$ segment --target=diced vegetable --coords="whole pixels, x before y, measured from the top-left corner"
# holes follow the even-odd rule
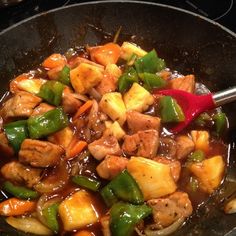
[[[132,67],[130,67],[127,71],[120,76],[118,82],[118,87],[120,92],[123,92],[130,88],[133,83],[138,82],[138,75],[134,68]]]
[[[189,170],[195,175],[199,182],[199,186],[206,192],[210,194],[211,193],[219,186],[222,180],[224,171],[225,164],[223,160],[222,156],[216,156],[206,159],[201,162],[197,163],[193,163],[192,165],[188,166]]]
[[[16,153],[19,151],[21,144],[28,136],[27,121],[28,120],[21,120],[13,122],[4,125],[4,130],[8,140],[10,144],[13,148]]]
[[[176,100],[169,96],[164,96],[160,98],[160,103],[159,101],[160,106],[160,110],[161,120],[163,123],[176,122],[181,122],[185,120],[185,116],[181,108],[178,104]]]
[[[110,92],[112,93],[107,93],[103,95],[99,105],[102,111],[108,115],[113,121],[117,121],[121,126],[123,125],[126,119],[126,110],[121,94],[116,92]]]
[[[0,203],[0,215],[7,216],[13,216],[24,215],[22,214],[33,212],[36,208],[36,203],[35,201],[23,200],[13,197],[14,198],[10,198]]]
[[[202,150],[203,152],[207,152],[209,149],[209,133],[207,131],[199,130],[192,130],[191,133],[192,139],[195,145],[195,150]]]
[[[107,121],[105,122],[106,130],[104,131],[104,135],[112,135],[118,139],[116,140],[119,140],[123,138],[125,134],[125,131],[121,128],[120,124],[116,121],[112,123],[112,122]]]
[[[64,66],[66,63],[66,59],[63,55],[56,53],[55,53],[51,55],[43,61],[42,66],[48,69],[52,69],[60,66]]]
[[[64,85],[61,83],[57,81],[48,81],[42,85],[38,94],[36,95],[42,98],[50,104],[52,105],[59,106],[61,102],[62,98],[63,88],[64,90]]]
[[[68,125],[68,118],[66,114],[64,112],[62,108],[56,108],[54,109],[49,111],[41,115],[34,116],[29,118],[27,122],[28,126],[29,134],[30,138],[36,139],[39,138],[43,137],[56,132],[64,128]]]
[[[82,228],[90,224],[95,224],[98,220],[98,216],[96,211],[93,205],[93,202],[91,197],[89,193],[83,190],[81,190],[73,194],[68,198],[63,201],[59,206],[59,214],[62,220],[64,227],[65,230],[69,231]]]
[[[47,235],[45,236],[53,235],[53,232],[45,226],[39,221],[35,218],[31,217],[8,217],[6,220],[7,223],[18,230],[22,231],[26,233],[31,233],[37,235]]]
[[[80,107],[79,108],[75,115],[73,116],[73,120],[76,120],[78,118],[92,107],[93,103],[93,100],[89,100],[87,101]]]
[[[130,110],[134,110],[140,112],[146,111],[150,105],[151,105],[154,103],[154,99],[152,95],[145,89],[140,85],[138,83],[134,83],[130,89],[124,95],[124,101],[127,111]]]
[[[137,73],[145,73],[143,72],[151,73],[155,73],[160,71],[165,68],[165,64],[164,60],[159,58],[157,55],[156,51],[154,49],[142,57],[136,60],[134,64],[136,69]]]
[[[128,171],[133,177],[136,181],[142,192],[144,196],[144,200],[148,200],[157,198],[173,193],[176,189],[177,187],[175,183],[171,174],[170,166],[167,164],[163,164],[146,158],[140,157],[131,157],[131,158],[127,165],[127,169]]]
[[[71,142],[67,148],[66,149],[66,159],[70,159],[73,158],[84,150],[87,146],[87,142],[86,142],[82,140],[78,140],[78,138],[76,137],[74,138],[73,138]]]
[[[215,114],[213,117],[213,119],[215,123],[215,128],[217,136],[218,136],[222,135],[227,125],[227,118],[225,113],[220,112],[220,113]]]
[[[47,207],[42,210],[43,217],[45,218],[47,225],[54,233],[57,233],[59,230],[59,224],[57,218],[59,204],[57,203],[55,203]]]
[[[165,87],[167,85],[167,81],[165,80],[161,77],[155,74],[151,74],[151,73],[144,72],[144,73],[139,74],[139,76],[143,82],[144,83],[144,87],[148,90],[150,90],[154,88],[158,88],[159,89]]]
[[[129,236],[133,235],[133,232],[135,227],[140,221],[148,216],[152,213],[152,209],[148,206],[144,204],[142,205],[134,205],[120,202],[113,205],[110,212],[111,219],[110,222],[110,227],[112,235],[113,236]]]
[[[74,176],[72,179],[73,182],[80,186],[88,189],[94,191],[98,191],[99,188],[101,184],[101,182],[92,178],[80,175],[76,175],[78,176]]]
[[[205,153],[201,150],[197,150],[195,151],[188,157],[187,162],[200,162],[204,160],[205,158]]]
[[[58,77],[58,81],[59,81],[64,84],[66,85],[70,85],[70,69],[69,67],[65,65],[61,71],[60,72]]]
[[[76,92],[80,94],[84,94],[99,83],[103,78],[103,74],[100,69],[93,65],[92,65],[85,63],[80,63],[79,66],[75,68],[70,71],[70,78],[72,86]]]
[[[132,43],[128,42],[123,42],[122,46],[121,47],[121,55],[120,57],[125,60],[129,60],[133,55],[137,55],[138,57],[142,57],[148,53],[136,45]]]
[[[142,193],[139,188],[139,187],[134,179],[127,171],[128,170],[124,170],[117,176],[106,186],[101,190],[101,194],[104,200],[107,204],[109,207],[113,203],[115,198],[113,197],[115,196],[119,199],[121,200],[130,202],[135,204],[139,204],[143,203],[143,197]],[[114,196],[113,195],[114,192]]]
[[[211,118],[209,114],[205,112],[203,113],[201,113],[194,122],[196,124],[199,126],[204,126],[209,122],[211,121]]]
[[[25,199],[34,199],[40,196],[39,195],[37,192],[22,186],[17,186],[8,181],[7,181],[3,183],[3,190],[4,190],[9,193],[18,198]]]
[[[110,187],[111,186],[107,185],[101,190],[100,194],[101,192],[101,196],[102,196],[105,203],[108,207],[111,207],[114,203],[118,202],[118,198]]]

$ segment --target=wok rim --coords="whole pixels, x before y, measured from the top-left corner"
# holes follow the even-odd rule
[[[226,27],[215,21],[203,16],[188,10],[187,10],[177,7],[165,4],[161,4],[159,3],[142,1],[132,0],[108,0],[110,1],[102,0],[98,0],[96,1],[77,3],[73,4],[59,7],[46,11],[41,12],[37,14],[22,20],[8,27],[0,32],[0,37],[9,31],[10,31],[22,24],[39,17],[43,15],[45,15],[65,9],[67,9],[79,6],[88,5],[102,4],[119,3],[131,3],[143,5],[151,5],[166,8],[180,12],[189,15],[199,18],[213,25],[226,32],[235,38],[236,38],[236,33]]]

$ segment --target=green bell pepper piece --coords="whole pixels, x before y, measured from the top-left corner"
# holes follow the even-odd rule
[[[120,202],[113,205],[110,211],[110,228],[112,235],[113,236],[128,236],[132,235],[135,227],[141,220],[148,216],[152,213],[152,209],[148,206],[144,204],[142,205],[134,205]]]
[[[65,65],[61,71],[60,70],[58,81],[66,85],[70,85],[70,69],[69,67]]]
[[[39,197],[39,196],[38,192],[32,190],[25,187],[19,186],[17,186],[8,181],[7,181],[3,183],[3,190],[4,190],[9,193],[18,198],[23,199],[35,199]]]
[[[209,114],[205,112],[203,113],[201,113],[194,122],[196,125],[200,126],[204,126],[211,121],[211,118]]]
[[[84,187],[90,190],[94,191],[98,191],[99,188],[101,184],[101,182],[92,178],[80,175],[79,175],[72,177],[72,181],[82,187]]]
[[[127,170],[124,170],[117,176],[106,186],[101,190],[101,194],[106,204],[108,201],[108,205],[111,205],[110,200],[113,202],[114,200],[114,196],[116,196],[118,199],[136,204],[140,204],[144,202],[143,194],[142,193],[138,185],[134,179],[128,172]],[[108,192],[109,193],[111,194],[109,196]]]
[[[117,197],[114,193],[109,184],[107,185],[102,189],[100,193],[105,203],[108,207],[110,207],[115,203],[119,201]]]
[[[15,152],[18,152],[20,148],[22,142],[28,137],[27,120],[20,120],[18,121],[12,122],[7,124],[3,127],[8,140],[10,144],[13,148]]]
[[[225,113],[220,112],[216,114],[213,117],[213,119],[215,123],[215,129],[217,136],[220,136],[224,131],[227,125],[227,118]]]
[[[138,82],[138,75],[134,68],[132,67],[130,67],[127,71],[120,76],[118,80],[118,87],[120,92],[123,92],[130,88],[131,86],[134,82]]]
[[[174,122],[181,122],[185,120],[185,116],[181,108],[178,104],[177,101],[170,96],[165,96],[160,99],[160,110],[161,120],[163,123]]]
[[[41,115],[33,116],[28,119],[27,124],[28,122],[28,126],[29,134],[30,138],[36,139],[47,136],[48,135],[56,132],[64,128],[68,125],[69,121],[67,116],[64,112],[62,108],[56,108],[54,109],[49,111]]]
[[[36,95],[42,98],[50,104],[52,105],[59,106],[61,102],[62,98],[62,94],[63,92],[64,86],[61,82],[55,81],[48,81],[42,85],[38,94]]]
[[[57,218],[59,204],[57,203],[55,203],[53,204],[48,207],[43,209],[42,212],[44,218],[45,218],[47,225],[54,233],[58,233],[59,229],[59,224]]]
[[[164,60],[158,57],[156,52],[154,49],[148,53],[144,56],[136,60],[134,64],[135,66],[135,68],[138,74],[141,73],[147,72],[148,73],[155,73],[160,71],[165,68],[165,64]]]
[[[167,84],[166,80],[165,80],[159,76],[158,75],[145,72],[140,74],[139,75],[139,76],[143,82],[144,83],[144,87],[148,90],[150,90],[154,88],[158,88],[159,89],[165,87]]]
[[[187,162],[200,162],[204,160],[205,158],[205,153],[201,150],[197,150],[195,151],[188,157]]]

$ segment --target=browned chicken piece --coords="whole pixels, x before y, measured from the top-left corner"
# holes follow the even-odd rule
[[[15,95],[4,103],[2,108],[0,111],[0,115],[4,118],[2,119],[6,119],[10,117],[28,117],[33,113],[33,109],[42,101],[42,99],[32,94],[27,92],[22,91],[15,94]]]
[[[106,74],[101,81],[96,87],[96,91],[97,90],[99,94],[104,95],[105,93],[112,92],[116,90],[117,86],[116,87],[117,78],[116,78],[113,76]]]
[[[65,112],[70,114],[74,114],[82,104],[82,103],[77,97],[76,99],[74,92],[73,94],[67,86],[63,91],[62,102],[62,106]]]
[[[160,226],[161,227],[166,227],[170,225],[180,218],[182,217],[186,218],[191,215],[193,210],[192,207],[191,201],[190,201],[187,193],[183,192],[176,192],[166,197],[156,199],[152,199],[147,202],[150,207],[152,208],[153,212],[153,216],[154,222]]]
[[[156,154],[158,149],[159,140],[159,136],[158,131],[157,131],[153,129],[149,129],[151,130],[139,131],[135,134],[131,135],[125,135],[124,140],[124,142],[122,146],[122,149],[126,154],[131,155],[141,156],[143,157],[152,158],[157,155]]]
[[[59,74],[63,68],[64,66],[65,65],[61,65],[59,66],[49,70],[48,72],[47,70],[47,76],[48,74],[49,79],[53,80],[57,80],[59,76]]]
[[[181,165],[179,161],[175,160],[168,159],[164,157],[156,157],[152,159],[160,163],[167,164],[170,166],[170,170],[173,178],[176,183],[179,180],[181,171]]]
[[[102,229],[103,236],[111,236],[110,225],[110,216],[108,215],[106,215],[102,217],[101,216],[100,221]]]
[[[160,125],[160,118],[151,116],[150,115],[146,115],[133,110],[126,112],[127,118],[127,122],[128,126],[132,133],[135,133],[142,130],[146,130],[153,129],[159,131]]]
[[[169,81],[169,88],[173,89],[177,89],[185,91],[190,93],[194,93],[195,87],[195,79],[194,75],[186,75],[186,76],[173,79]]]
[[[185,158],[194,150],[195,146],[193,140],[186,135],[181,135],[176,138],[176,145],[177,143],[176,148],[177,148],[176,151],[176,158],[179,159],[183,159]]]
[[[99,176],[102,178],[110,180],[112,179],[120,173],[126,168],[128,161],[128,159],[123,157],[117,156],[108,155],[97,167],[96,170]]]
[[[177,145],[175,141],[171,138],[166,137],[162,137],[161,139],[160,137],[160,140],[158,152],[159,153],[163,156],[171,158],[175,158],[177,149]]]
[[[12,147],[10,145],[6,136],[4,132],[1,132],[0,135],[0,152],[6,155],[7,156],[12,156],[14,155],[14,151]]]
[[[30,164],[31,166],[38,167],[45,167],[54,166],[59,163],[60,158],[64,153],[64,149],[59,146],[46,141],[35,140],[31,139],[25,139],[21,145],[21,148],[19,152],[19,160],[20,162]]]
[[[6,179],[19,184],[25,184],[30,188],[39,182],[41,178],[41,174],[43,170],[38,168],[34,168],[27,166],[24,165],[16,161],[12,161],[4,165],[1,169],[1,173],[5,179]]]
[[[95,158],[98,160],[101,160],[106,157],[104,156],[111,155],[121,155],[121,150],[119,144],[117,140],[113,135],[108,135],[110,136],[104,136],[97,140],[96,140],[88,145],[88,148],[90,152],[93,156]]]
[[[46,103],[40,103],[35,109],[34,107],[33,113],[30,115],[32,116],[44,114],[44,113],[49,111],[55,109],[55,107]]]

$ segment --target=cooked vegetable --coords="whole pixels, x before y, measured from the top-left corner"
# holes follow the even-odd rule
[[[145,73],[140,73],[139,76],[143,82],[144,83],[144,87],[148,90],[150,90],[154,88],[158,88],[159,89],[165,87],[167,84],[166,80],[165,80],[161,77],[155,74],[144,72]]]
[[[91,100],[86,101],[82,106],[81,106],[73,117],[73,120],[76,120],[78,118],[83,114],[89,110],[92,106],[93,105],[93,101]]]
[[[103,96],[99,104],[99,106],[103,112],[107,114],[113,121],[117,121],[121,126],[123,125],[126,119],[126,110],[121,94],[116,92],[110,92],[112,93],[107,93],[104,95]]]
[[[59,214],[62,220],[64,227],[64,229],[69,231],[82,228],[86,226],[86,225],[93,224],[98,221],[98,216],[93,206],[93,202],[91,197],[89,193],[83,190],[79,190],[81,191],[76,192],[62,202],[59,206]]]
[[[55,53],[51,55],[43,61],[42,66],[48,69],[52,69],[60,66],[64,66],[66,64],[66,60],[64,56],[60,54],[56,53]]]
[[[143,197],[142,193],[139,188],[139,187],[133,177],[125,170],[124,170],[117,176],[107,185],[101,190],[101,194],[104,199],[104,200],[108,206],[112,205],[116,198],[121,200],[130,202],[135,204],[139,204],[143,203]]]
[[[50,104],[53,105],[58,106],[61,104],[63,89],[64,89],[64,85],[61,83],[57,81],[48,81],[42,85],[38,94],[37,95],[42,98]]]
[[[225,129],[227,124],[227,120],[226,115],[225,113],[220,112],[216,114],[213,117],[213,119],[215,123],[215,128],[217,136],[223,135],[222,134]]]
[[[111,218],[110,222],[110,226],[111,232],[113,236],[128,236],[132,235],[135,227],[140,221],[150,215],[152,211],[151,208],[144,204],[142,205],[134,205],[120,202],[113,205],[110,212]]]
[[[27,121],[28,120],[20,120],[18,121],[12,122],[5,125],[4,126],[4,130],[8,140],[11,145],[16,153],[19,151],[21,144],[28,136]]]
[[[131,157],[131,158],[127,165],[127,170],[136,181],[142,192],[145,200],[161,197],[174,192],[175,191],[177,187],[175,183],[171,174],[170,167],[169,165],[156,162],[156,161],[151,160],[141,157]]]
[[[66,64],[60,72],[58,77],[58,81],[59,81],[64,84],[66,85],[70,85],[70,69]]]
[[[209,133],[207,131],[201,130],[192,130],[191,133],[192,139],[195,145],[195,150],[202,150],[203,152],[207,152],[209,149]]]
[[[38,198],[39,194],[37,192],[22,186],[17,186],[8,181],[5,181],[3,185],[3,190],[4,190],[9,193],[18,198],[25,199],[33,199]]]
[[[66,159],[70,159],[73,158],[84,150],[87,146],[87,142],[79,140],[76,138],[74,138],[66,149]]]
[[[68,125],[68,118],[66,114],[64,113],[62,108],[56,108],[54,109],[49,111],[41,115],[34,116],[29,118],[27,122],[28,126],[29,134],[30,138],[37,139],[56,132],[64,128]]]
[[[78,175],[77,176],[73,176],[72,181],[80,186],[88,189],[94,191],[98,191],[99,188],[101,184],[101,182],[92,178],[86,176]]]
[[[138,75],[134,68],[132,67],[130,67],[127,71],[120,76],[118,82],[118,87],[120,92],[123,92],[130,88],[133,83],[138,82]]]
[[[122,46],[121,47],[121,55],[120,57],[125,60],[129,60],[133,55],[137,55],[138,57],[142,57],[148,53],[136,45],[132,43],[128,42],[123,42]]]
[[[125,131],[121,128],[120,124],[116,121],[112,123],[112,122],[107,121],[105,122],[106,130],[104,131],[104,135],[112,135],[118,139],[116,140],[119,140],[123,138],[125,134]]]
[[[127,111],[132,110],[134,110],[140,112],[146,111],[150,105],[151,105],[154,103],[154,99],[152,95],[145,89],[140,85],[138,83],[134,83],[130,89],[124,94],[124,101]]]
[[[181,122],[185,120],[185,117],[183,112],[176,100],[169,96],[165,96],[161,98],[159,103],[160,105],[160,110],[161,120],[163,123],[176,122]]]
[[[190,162],[200,162],[204,160],[205,158],[205,154],[204,152],[200,150],[197,150],[191,154],[188,158],[187,161]]]
[[[59,204],[57,203],[55,203],[47,207],[42,210],[43,215],[47,223],[47,226],[55,233],[57,233],[59,230],[59,224],[57,218]]]

